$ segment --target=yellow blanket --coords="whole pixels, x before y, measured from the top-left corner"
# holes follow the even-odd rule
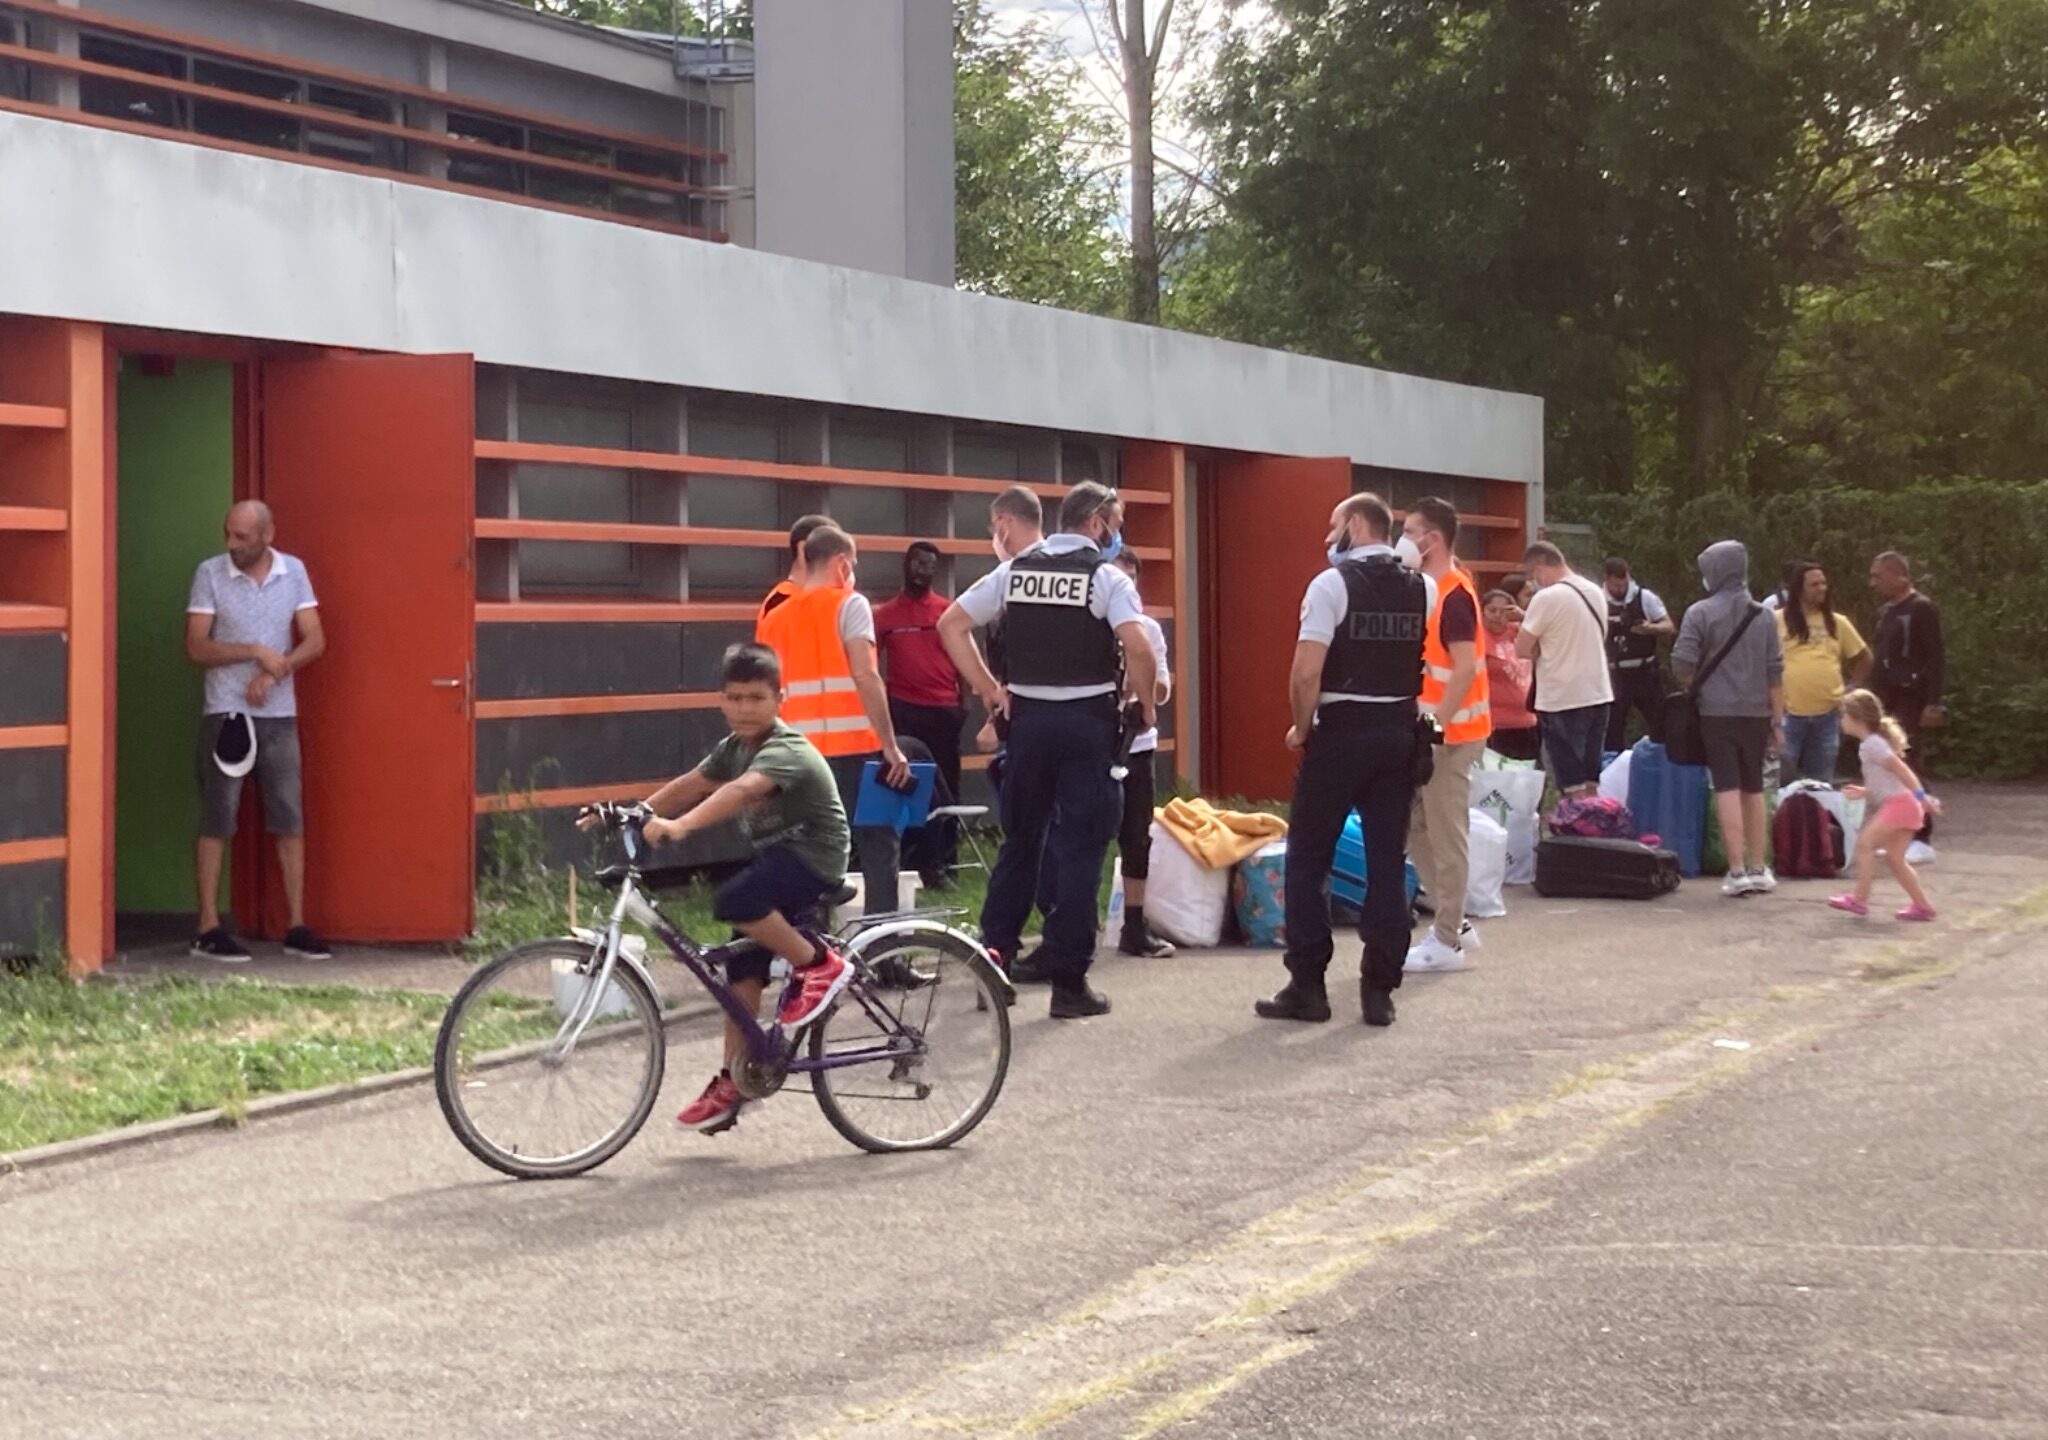
[[[1206,800],[1199,797],[1189,800],[1176,799],[1154,812],[1156,820],[1195,859],[1210,869],[1227,869],[1288,832],[1286,822],[1273,815],[1218,810]]]

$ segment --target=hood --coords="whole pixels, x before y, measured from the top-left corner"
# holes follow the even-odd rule
[[[1711,545],[1698,555],[1698,565],[1706,590],[1716,594],[1748,589],[1748,554],[1745,546],[1740,541],[1726,540]]]

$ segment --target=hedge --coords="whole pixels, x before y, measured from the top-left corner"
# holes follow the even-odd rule
[[[1569,501],[1567,518],[1591,524],[1605,553],[1627,556],[1639,578],[1665,598],[1676,616],[1701,592],[1696,556],[1710,542],[1734,538],[1750,547],[1752,588],[1763,594],[1775,588],[1781,564],[1794,557],[1809,557],[1827,569],[1838,606],[1869,636],[1878,604],[1866,581],[1871,557],[1893,548],[1911,557],[1918,587],[1941,605],[1949,656],[1947,698],[1951,724],[1929,740],[1929,769],[1947,776],[2015,777],[2048,774],[2048,618],[2043,605],[2043,562],[2048,553],[2048,483],[2020,485],[1981,481],[1947,481],[1896,491],[1829,489],[1756,496],[1723,492],[1680,503],[1661,495],[1589,496]]]

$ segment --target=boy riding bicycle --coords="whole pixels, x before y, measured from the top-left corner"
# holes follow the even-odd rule
[[[789,917],[814,914],[821,899],[838,888],[844,880],[850,831],[834,777],[824,757],[778,714],[783,697],[780,662],[772,649],[752,642],[730,646],[722,659],[721,709],[730,732],[697,766],[661,788],[645,802],[657,815],[643,827],[648,842],[674,841],[737,818],[756,854],[747,867],[715,891],[714,915],[762,948],[732,955],[726,972],[733,992],[758,1014],[772,955],[784,958],[796,973],[796,982],[777,1015],[778,1023],[793,1034],[824,1014],[854,973],[845,958],[797,930]],[[730,1065],[745,1047],[740,1030],[726,1021],[726,1066],[677,1117],[678,1126],[708,1134],[732,1127],[745,1101],[731,1080]]]

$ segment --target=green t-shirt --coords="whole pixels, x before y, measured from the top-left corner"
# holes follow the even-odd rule
[[[737,735],[727,735],[697,767],[704,778],[723,784],[755,771],[767,776],[777,788],[774,793],[759,800],[740,817],[740,825],[757,853],[778,844],[786,846],[827,884],[838,885],[846,871],[850,832],[835,780],[826,760],[797,730],[779,720],[754,750]]]

